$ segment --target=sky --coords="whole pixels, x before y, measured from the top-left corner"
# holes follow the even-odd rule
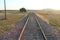
[[[27,9],[31,9],[32,11],[32,9],[36,10],[47,9],[47,8],[52,9],[60,10],[60,0],[6,0],[6,6],[7,10],[18,10],[23,7]],[[4,0],[0,0],[0,10],[2,10],[3,9],[4,11]]]

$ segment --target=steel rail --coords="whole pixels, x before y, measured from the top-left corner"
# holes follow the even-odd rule
[[[28,16],[26,23],[25,24],[19,37],[18,40],[21,40],[22,38],[22,36],[24,32],[29,19],[29,18]]]
[[[47,40],[47,37],[46,37],[41,25],[36,17],[35,17],[38,24],[40,28],[44,38],[44,40]],[[36,14],[36,16],[37,16],[37,15]]]

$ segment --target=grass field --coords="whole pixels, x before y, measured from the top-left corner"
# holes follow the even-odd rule
[[[51,10],[47,11],[49,10],[45,11],[47,10],[39,10],[41,11],[36,11],[42,18],[44,20],[53,27],[53,29],[56,35],[59,35],[60,33],[60,11],[56,10],[52,11],[54,10],[49,11]]]
[[[50,11],[50,12],[45,11],[41,11],[37,13],[41,15],[48,20],[49,24],[53,25],[51,26],[56,26],[60,27],[60,13],[56,12],[58,13],[54,12]]]
[[[26,13],[22,14],[24,13],[19,13],[18,11],[17,14],[15,10],[15,13],[10,11],[11,12],[7,12],[7,19],[6,20],[2,20],[4,19],[4,13],[0,13],[0,33],[2,33],[7,30],[7,29],[11,27],[11,25],[15,23],[20,20],[20,19],[26,15]]]

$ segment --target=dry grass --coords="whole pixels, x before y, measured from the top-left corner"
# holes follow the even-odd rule
[[[60,14],[55,14],[51,15],[46,15],[46,16],[49,21],[49,22],[51,25],[60,27]]]
[[[23,14],[21,13],[19,14],[7,13],[7,19],[5,20],[1,20],[2,19],[4,18],[4,14],[2,13],[0,13],[0,28],[0,33],[2,33],[8,29],[8,27],[9,29],[11,25],[15,23],[19,20],[25,15],[27,14]]]
[[[53,26],[55,26],[60,27],[60,12],[56,11],[37,11],[39,15],[41,15],[45,18],[43,19],[47,19],[50,25],[51,24]]]

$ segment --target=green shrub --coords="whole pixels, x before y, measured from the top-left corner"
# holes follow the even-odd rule
[[[26,12],[26,9],[25,8],[21,8],[20,11],[21,12]]]

